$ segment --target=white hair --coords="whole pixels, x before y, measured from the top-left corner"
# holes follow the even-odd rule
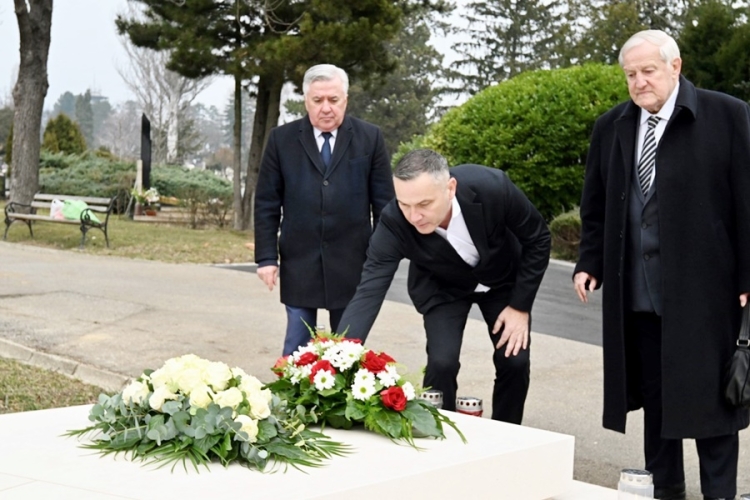
[[[619,64],[623,66],[625,54],[630,50],[646,42],[650,43],[659,48],[661,58],[665,63],[669,64],[675,59],[680,57],[680,53],[679,48],[675,40],[669,35],[663,31],[659,30],[644,30],[635,34],[628,39],[622,47],[619,54]]]
[[[316,81],[329,81],[338,78],[342,81],[344,94],[348,95],[349,80],[347,74],[343,69],[331,64],[320,64],[311,67],[306,71],[303,80],[303,95],[307,95],[307,93],[311,84]]]

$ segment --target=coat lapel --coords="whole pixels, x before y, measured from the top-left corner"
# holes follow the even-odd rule
[[[473,202],[476,198],[476,193],[468,187],[463,187],[458,181],[456,195],[468,230],[474,244],[479,254],[481,262],[488,248],[488,236],[485,230],[483,208],[481,203]]]
[[[328,177],[336,169],[343,158],[352,141],[353,134],[351,121],[346,115],[337,133],[331,161],[331,165],[328,171]]]
[[[301,119],[299,131],[299,140],[305,152],[317,170],[323,175],[325,174],[325,167],[323,163],[317,143],[314,136],[314,130],[308,116],[302,120]]]
[[[631,181],[632,173],[635,165],[636,137],[638,114],[639,109],[631,100],[630,104],[622,114],[615,122],[615,131],[621,152],[625,177],[625,186],[629,188]]]

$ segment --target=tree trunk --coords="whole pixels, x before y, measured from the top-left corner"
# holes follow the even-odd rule
[[[180,98],[182,94],[181,90],[178,86],[174,86],[169,89],[168,106],[167,141],[167,154],[166,159],[168,164],[177,164],[178,155],[179,123]]]
[[[277,75],[264,75],[259,78],[255,113],[247,169],[245,189],[242,201],[243,210],[242,215],[242,226],[237,229],[246,230],[253,226],[253,209],[252,202],[262,158],[262,154],[271,129],[277,125],[280,114],[280,107],[281,91],[283,84],[283,79]]]
[[[14,0],[20,36],[20,63],[17,81],[13,90],[14,108],[12,155],[12,190],[10,196],[12,201],[29,204],[39,187],[39,166],[41,121],[44,101],[48,89],[47,62],[49,50],[52,9],[53,0]]]
[[[242,135],[242,98],[241,77],[235,75],[234,102],[234,115],[233,138],[234,143],[233,156],[233,197],[234,215],[233,226],[235,230],[242,230],[243,211],[243,206],[241,186],[241,157]]]

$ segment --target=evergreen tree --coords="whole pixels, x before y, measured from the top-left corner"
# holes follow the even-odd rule
[[[74,122],[64,114],[61,114],[56,117],[49,120],[45,129],[43,139],[42,148],[52,153],[81,154],[86,150],[86,144],[85,139],[77,123]]]
[[[91,95],[91,104],[93,127],[93,141],[89,144],[93,147],[98,147],[102,145],[102,139],[101,137],[105,122],[113,111],[112,107],[109,102],[107,97],[96,95]]]
[[[413,136],[424,134],[430,120],[438,117],[436,104],[439,97],[439,91],[433,84],[442,71],[442,57],[438,51],[429,44],[431,33],[427,22],[422,15],[413,15],[406,18],[404,28],[398,36],[388,44],[390,52],[395,56],[397,63],[395,71],[372,83],[368,89],[368,82],[356,82],[350,85],[347,109],[347,113],[378,125],[382,129],[389,154],[393,154],[401,143],[411,140]]]
[[[94,123],[94,119],[91,101],[91,93],[88,88],[85,93],[80,95],[76,96],[75,107],[75,119],[84,137],[87,144],[93,144]]]
[[[52,117],[56,116],[60,114],[65,114],[72,119],[76,118],[75,112],[76,110],[76,96],[69,91],[62,93],[53,106]]]
[[[725,59],[729,52],[724,48],[734,37],[738,29],[736,24],[739,12],[729,5],[719,1],[711,0],[704,2],[689,12],[689,20],[678,41],[682,58],[682,73],[698,87],[726,92],[732,94],[735,82],[728,74],[733,71],[732,67],[742,62],[743,55],[738,53],[738,59],[730,61],[728,65],[719,57],[723,53]]]
[[[464,30],[467,40],[456,44],[453,49],[462,57],[453,64],[455,71],[453,77],[461,82],[460,89],[473,94],[488,86],[501,82],[527,70],[548,67],[557,44],[555,35],[563,24],[566,6],[563,0],[487,0],[472,2],[468,5],[472,12],[467,17],[470,24],[468,29]]]
[[[12,127],[13,121],[13,109],[9,107],[0,108],[0,145],[4,145],[10,133]]]

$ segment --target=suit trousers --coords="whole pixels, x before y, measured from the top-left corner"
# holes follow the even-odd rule
[[[626,315],[625,332],[629,345],[629,353],[633,353],[627,365],[637,369],[635,380],[639,380],[644,412],[644,442],[645,468],[653,474],[655,489],[684,484],[685,480],[683,462],[683,445],[681,439],[665,439],[661,437],[662,423],[661,370],[662,348],[661,317],[654,313],[642,312],[631,312]],[[739,446],[738,433],[695,440],[699,459],[701,489],[704,496],[712,498],[733,498],[736,494],[736,486]]]
[[[301,346],[305,346],[311,339],[311,333],[309,328],[315,329],[317,321],[317,308],[306,308],[289,306],[285,306],[287,315],[287,327],[283,350],[283,357],[291,354]],[[332,332],[337,333],[339,322],[343,315],[344,309],[328,310],[331,329]]]
[[[487,325],[492,348],[493,363],[495,367],[495,377],[492,400],[492,419],[517,424],[521,424],[530,378],[530,336],[528,349],[522,350],[515,356],[505,357],[505,346],[499,350],[494,348],[501,334],[492,335],[492,329],[499,314],[508,305],[510,298],[510,289],[496,289],[481,293],[474,293],[466,298],[432,307],[423,317],[427,341],[427,363],[423,385],[443,392],[443,409],[454,411],[458,386],[457,378],[460,367],[460,353],[464,331],[468,315],[473,304],[478,304]]]

